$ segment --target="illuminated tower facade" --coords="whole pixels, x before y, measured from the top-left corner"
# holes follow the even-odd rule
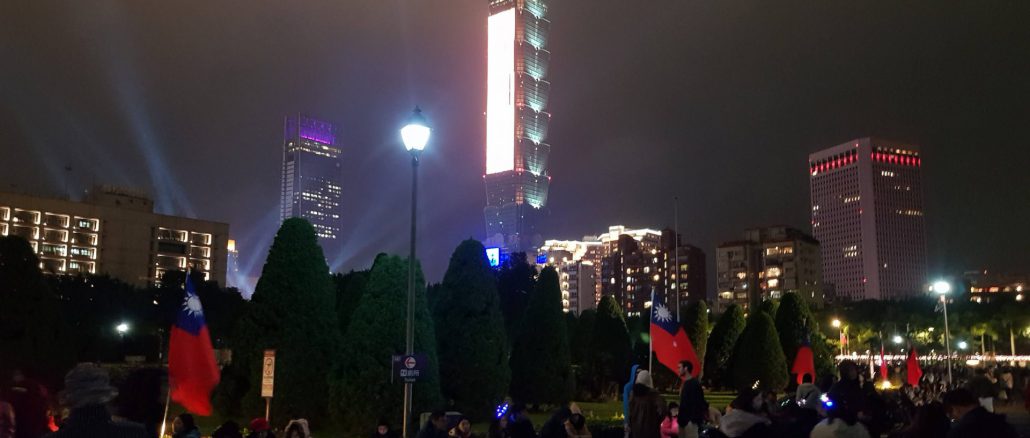
[[[839,300],[885,299],[902,299],[923,293],[927,281],[925,228],[921,184],[921,156],[917,146],[873,138],[860,138],[809,155],[809,169],[811,192],[811,212],[813,235],[820,243],[823,280],[829,292]]]
[[[486,146],[485,181],[487,204],[484,210],[488,244],[504,247],[507,252],[534,251],[543,243],[537,228],[537,223],[545,208],[550,178],[546,167],[550,146],[545,142],[550,116],[546,111],[550,84],[546,79],[550,53],[545,49],[550,22],[546,18],[547,6],[545,0],[489,0],[486,123]]]
[[[340,234],[341,183],[340,149],[336,144],[336,130],[331,123],[299,115],[285,117],[281,196],[281,220],[293,217],[305,218],[312,224],[323,246],[338,239]]]

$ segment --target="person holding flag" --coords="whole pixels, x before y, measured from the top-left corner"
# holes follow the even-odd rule
[[[684,329],[663,301],[657,300],[656,294],[652,293],[650,330],[651,348],[661,364],[676,372],[683,381],[680,392],[680,411],[677,419],[680,438],[690,438],[697,437],[708,410],[708,405],[704,398],[702,389],[696,377],[700,374],[701,367],[691,342]]]
[[[206,416],[211,414],[210,394],[220,379],[220,372],[214,358],[214,352],[204,317],[202,306],[189,272],[187,272],[185,283],[185,293],[184,300],[170,334],[168,363],[170,392],[169,397],[193,413]]]

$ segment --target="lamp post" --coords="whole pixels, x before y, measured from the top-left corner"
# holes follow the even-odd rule
[[[835,318],[831,321],[831,325],[835,328],[838,328],[838,340],[840,344],[840,354],[843,355],[845,354],[845,344],[843,335],[843,331],[842,324],[840,320]]]
[[[945,341],[947,358],[948,380],[949,385],[953,382],[952,377],[952,365],[950,345],[950,332],[948,323],[947,304],[947,295],[951,289],[951,285],[947,282],[942,280],[936,282],[931,286],[931,290],[941,296],[941,300],[943,304],[943,309],[945,328]]]
[[[418,166],[421,153],[430,138],[431,130],[421,114],[421,110],[416,106],[408,122],[400,131],[405,148],[411,154],[412,172],[411,227],[410,234],[410,247],[408,273],[408,287],[406,315],[406,339],[405,354],[410,355],[414,353],[414,308],[415,286],[415,267],[416,245]],[[404,388],[402,433],[404,438],[408,438],[409,434],[412,405],[412,383],[405,381]]]
[[[115,326],[115,330],[118,334],[120,339],[119,348],[121,356],[121,360],[125,360],[126,352],[125,340],[125,336],[130,330],[130,326],[127,322],[123,321]]]

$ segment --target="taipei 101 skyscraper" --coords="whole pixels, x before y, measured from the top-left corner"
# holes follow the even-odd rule
[[[546,19],[547,5],[545,0],[489,0],[486,123],[486,160],[484,177],[487,201],[484,210],[488,245],[501,247],[506,252],[534,252],[542,243],[537,225],[545,210],[550,179],[547,168],[550,146],[545,142],[550,116],[546,111],[550,84],[546,79],[550,53],[545,49],[550,22]]]

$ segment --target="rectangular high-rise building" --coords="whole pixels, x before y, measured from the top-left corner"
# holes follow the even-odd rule
[[[797,293],[813,307],[821,307],[824,299],[824,286],[822,282],[820,254],[820,245],[814,238],[794,228],[781,226],[747,229],[742,240],[723,243],[717,249],[717,292],[716,303],[718,308],[723,309],[734,303],[746,309],[758,305],[766,299],[779,299],[786,293]]]
[[[0,236],[19,236],[25,239],[39,258],[42,272],[55,275],[104,274],[137,286],[158,283],[167,271],[192,269],[207,279],[226,285],[229,225],[224,223],[158,214],[153,211],[153,199],[143,192],[110,186],[94,186],[82,202],[16,193],[0,192]]]
[[[533,251],[542,244],[537,224],[545,208],[550,180],[547,163],[550,146],[545,142],[550,116],[546,111],[550,84],[546,79],[550,53],[545,49],[550,22],[546,19],[547,7],[545,0],[489,0],[487,56],[486,149],[485,175],[486,205],[484,212],[488,244],[505,248],[505,252]]]
[[[921,179],[921,157],[917,146],[873,138],[860,138],[809,155],[809,169],[811,193],[811,213],[813,234],[821,245],[824,280],[835,297],[844,300],[879,299],[898,299],[913,296],[923,291],[926,283],[926,244]]]
[[[591,297],[596,305],[604,294],[612,296],[628,315],[638,315],[645,311],[653,293],[673,309],[677,303],[684,307],[689,301],[704,300],[706,284],[704,253],[698,248],[680,241],[673,230],[632,229],[618,225],[610,226],[607,232],[596,236],[585,236],[582,241],[548,240],[539,249],[537,264],[554,266],[562,272],[561,282],[565,310],[578,312],[587,309]],[[679,267],[677,271],[677,244]],[[586,282],[593,282],[592,289]]]
[[[341,150],[336,143],[336,130],[331,123],[299,115],[292,115],[285,118],[281,193],[281,220],[293,217],[303,218],[311,222],[322,244],[334,241],[340,236],[341,199],[342,195],[340,158]]]

